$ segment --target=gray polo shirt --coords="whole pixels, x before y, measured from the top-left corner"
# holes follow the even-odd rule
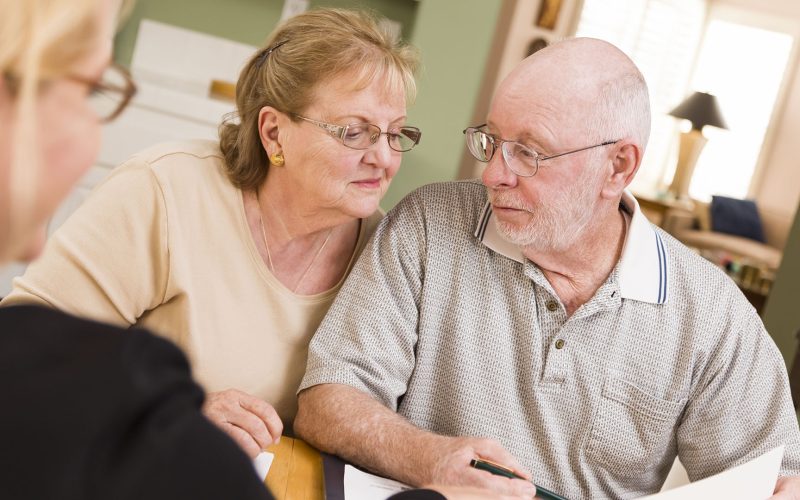
[[[717,473],[783,444],[787,445],[782,474],[800,475],[800,439],[783,359],[753,308],[726,275],[646,220],[633,197],[626,193],[622,205],[631,216],[621,260],[594,296],[567,319],[564,307],[539,268],[497,235],[485,188],[474,180],[428,185],[413,192],[385,217],[311,342],[307,371],[299,390],[321,383],[343,383],[366,392],[419,427],[445,435],[495,437],[530,470],[536,483],[571,498],[628,498],[658,492],[677,453],[693,481]]]

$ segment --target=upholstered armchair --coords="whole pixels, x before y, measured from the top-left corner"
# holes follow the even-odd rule
[[[709,203],[695,202],[694,211],[676,210],[669,210],[664,218],[663,225],[664,229],[688,246],[702,250],[716,250],[725,252],[752,265],[774,271],[779,267],[787,237],[793,220],[793,215],[757,207],[758,215],[760,219],[764,241],[760,242],[748,237],[713,230]]]

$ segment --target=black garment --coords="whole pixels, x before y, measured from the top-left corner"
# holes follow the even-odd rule
[[[423,489],[415,489],[413,490],[408,490],[391,496],[388,500],[446,500],[446,497],[439,493],[433,490]]]
[[[188,362],[182,352],[171,343],[142,329],[125,329],[80,319],[49,309],[35,306],[0,307],[0,499],[71,500],[155,500],[206,499],[269,500],[274,499],[256,475],[252,462],[237,445],[201,415],[203,391],[191,378]],[[424,500],[445,498],[429,490],[411,490],[391,498]]]
[[[134,329],[126,330],[99,323],[78,319],[53,310],[32,306],[19,306],[0,309],[0,499],[72,500],[111,499],[272,499],[271,495],[257,477],[249,457],[199,412],[204,392],[192,380],[186,358],[174,345],[145,331]]]

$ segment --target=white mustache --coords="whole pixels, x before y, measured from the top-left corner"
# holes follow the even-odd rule
[[[516,198],[511,196],[495,194],[490,192],[489,195],[489,201],[493,206],[497,206],[532,212],[533,208]]]

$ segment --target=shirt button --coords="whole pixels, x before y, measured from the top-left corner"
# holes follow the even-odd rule
[[[558,305],[556,301],[552,300],[551,300],[546,303],[546,308],[550,311],[552,312],[557,310],[558,309]]]
[[[555,341],[555,345],[556,349],[562,349],[565,343],[566,342],[562,339],[559,339]]]

